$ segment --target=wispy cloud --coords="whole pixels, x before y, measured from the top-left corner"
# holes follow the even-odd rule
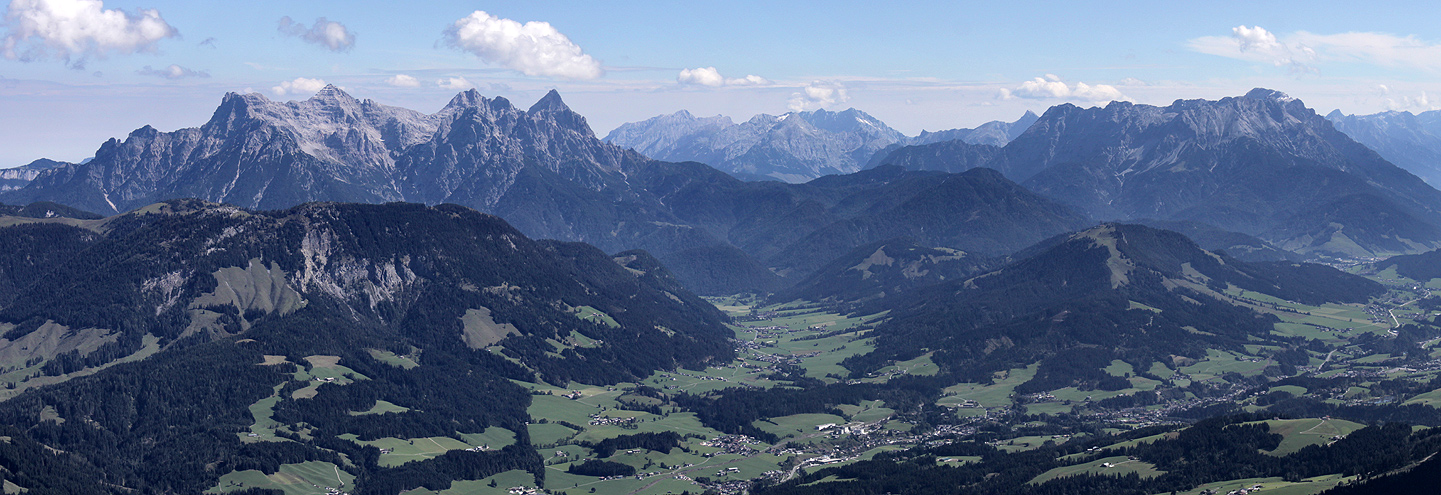
[[[514,70],[529,76],[544,76],[578,80],[598,78],[605,74],[600,62],[582,51],[580,47],[548,23],[534,21],[523,24],[516,21],[497,17],[482,11],[477,11],[457,21],[444,32],[445,42],[448,46],[471,53],[488,63]]]
[[[1430,71],[1441,71],[1441,44],[1426,42],[1416,37],[1370,32],[1351,32],[1325,35],[1299,31],[1280,37],[1259,26],[1247,27],[1243,25],[1232,29],[1232,36],[1208,36],[1189,40],[1188,47],[1198,52],[1254,62],[1268,63],[1297,72],[1318,72],[1318,65],[1335,62],[1368,64],[1382,67],[1420,69]]]
[[[355,35],[345,26],[338,22],[328,20],[324,17],[320,17],[309,27],[286,16],[281,18],[278,22],[278,31],[283,34],[299,38],[307,42],[321,46],[336,52],[349,51],[355,44]]]
[[[1043,99],[1076,100],[1091,102],[1124,101],[1132,100],[1113,86],[1102,84],[1089,85],[1083,82],[1068,84],[1059,77],[1053,74],[1047,74],[1043,77],[1038,77],[1020,84],[1012,88],[1003,88],[999,90],[1000,99]]]
[[[176,64],[172,64],[167,67],[159,69],[154,69],[150,66],[145,66],[141,69],[136,71],[137,74],[151,76],[162,77],[167,79],[176,80],[190,78],[210,78],[209,71],[196,71]]]
[[[101,0],[12,0],[5,13],[4,22],[9,31],[3,42],[4,56],[9,59],[27,61],[57,58],[76,68],[82,68],[86,60],[92,57],[101,58],[109,55],[153,51],[160,40],[180,35],[178,31],[161,17],[159,11],[152,9],[138,9],[133,13],[117,9],[105,9]]]

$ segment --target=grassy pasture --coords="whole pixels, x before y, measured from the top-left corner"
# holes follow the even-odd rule
[[[225,493],[252,488],[273,489],[282,490],[288,495],[327,495],[327,488],[337,488],[345,491],[353,486],[355,476],[340,469],[332,463],[315,461],[309,461],[303,463],[282,465],[276,473],[268,476],[257,470],[236,471],[222,476],[217,486],[210,489],[205,493]]]

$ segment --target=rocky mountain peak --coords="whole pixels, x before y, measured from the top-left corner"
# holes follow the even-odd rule
[[[528,113],[555,112],[571,112],[571,110],[564,102],[558,91],[552,89],[544,96],[528,109]]]
[[[486,100],[477,90],[472,88],[461,92],[455,96],[445,105],[444,109],[461,108],[472,108],[481,106]]]
[[[1284,102],[1289,102],[1296,99],[1281,91],[1264,88],[1254,88],[1242,97],[1249,99],[1255,99],[1274,100]]]
[[[566,105],[557,90],[552,89],[543,97],[530,107],[527,112],[533,118],[541,118],[552,122],[559,127],[576,132],[588,137],[595,136],[584,117],[573,111]]]

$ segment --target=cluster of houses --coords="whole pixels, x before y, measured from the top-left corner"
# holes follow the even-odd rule
[[[733,454],[746,456],[753,455],[758,452],[752,445],[759,444],[763,444],[758,439],[744,435],[723,435],[711,440],[702,442],[701,445],[711,447],[718,448],[719,452],[704,455],[708,457],[721,454]]]
[[[617,417],[603,416],[597,413],[590,416],[589,425],[596,426],[621,426],[619,427],[633,426],[640,421],[635,417]]]

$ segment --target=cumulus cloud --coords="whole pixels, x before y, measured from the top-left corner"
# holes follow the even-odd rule
[[[1130,101],[1130,99],[1113,86],[1101,84],[1090,85],[1080,82],[1069,84],[1061,80],[1057,75],[1047,74],[1043,77],[1039,77],[1024,82],[1012,89],[1000,89],[1000,95],[1001,99],[1066,99],[1093,102],[1120,101]]]
[[[3,52],[7,59],[28,61],[55,58],[67,61],[75,68],[83,67],[85,60],[91,57],[102,58],[109,55],[153,51],[160,40],[180,35],[178,31],[164,20],[158,11],[153,9],[138,9],[133,13],[117,9],[105,9],[101,0],[12,0],[5,13],[4,22],[9,31],[3,42]]]
[[[416,87],[420,86],[420,81],[410,75],[398,74],[386,79],[386,84],[397,87]]]
[[[724,85],[725,81],[723,76],[713,67],[705,67],[707,68],[685,69],[681,70],[677,78],[677,83],[716,87]]]
[[[436,83],[438,87],[450,90],[467,90],[475,87],[475,85],[463,77],[451,77],[439,79]]]
[[[355,36],[341,23],[328,20],[324,17],[318,18],[310,28],[285,16],[278,21],[278,31],[283,34],[299,38],[307,42],[322,46],[332,51],[340,52],[350,50],[355,42]]]
[[[293,80],[282,82],[271,90],[278,96],[284,96],[288,94],[298,94],[302,95],[315,93],[324,88],[327,83],[320,79],[315,79],[300,77]]]
[[[703,67],[705,68],[685,69],[681,70],[677,77],[677,83],[684,85],[696,85],[712,87],[729,86],[750,86],[771,84],[771,81],[756,75],[748,75],[742,78],[724,78],[715,67]]]
[[[788,102],[788,109],[798,112],[817,109],[836,104],[845,102],[849,100],[847,89],[840,83],[832,81],[813,81],[812,83],[804,87],[798,92],[792,94]]]
[[[529,76],[544,76],[568,79],[596,79],[604,74],[599,61],[584,53],[582,49],[548,23],[535,21],[522,24],[513,20],[500,18],[482,11],[477,11],[457,21],[444,32],[444,39],[448,46],[474,54],[486,62],[517,71]]]
[[[162,77],[168,79],[175,80],[189,78],[209,78],[210,74],[206,71],[196,71],[174,64],[172,64],[167,67],[160,69],[154,69],[150,66],[145,66],[141,69],[136,71],[136,73],[142,75]]]

